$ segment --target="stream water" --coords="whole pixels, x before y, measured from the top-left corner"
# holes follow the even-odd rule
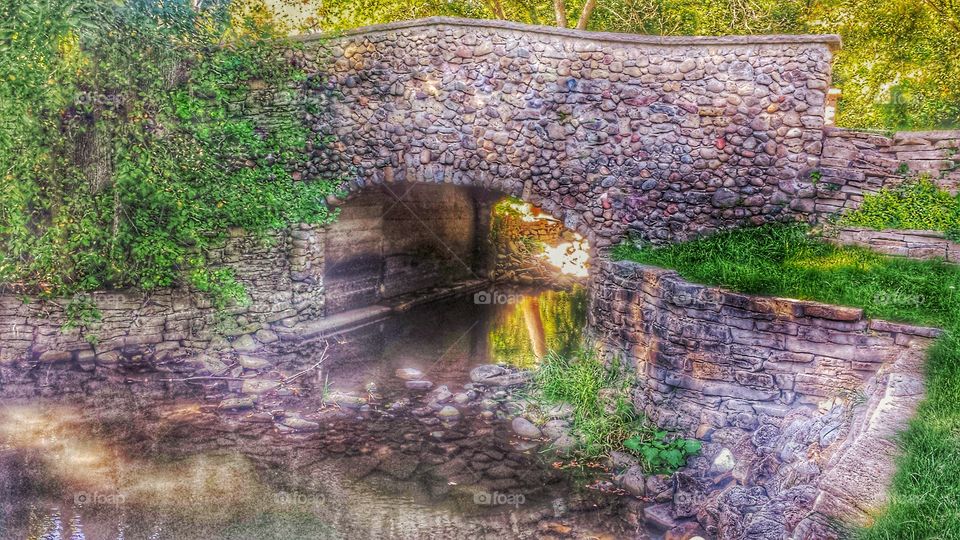
[[[122,372],[80,371],[32,372],[28,379],[0,387],[0,539],[101,539],[498,538],[646,538],[622,518],[622,497],[603,488],[609,484],[600,470],[562,467],[542,442],[521,439],[511,430],[509,418],[522,387],[487,388],[471,382],[471,368],[497,362],[527,369],[547,350],[565,351],[579,342],[586,309],[585,292],[508,292],[492,298],[457,298],[420,307],[339,336],[334,341],[285,344],[254,354],[217,358],[171,367],[128,364]]]

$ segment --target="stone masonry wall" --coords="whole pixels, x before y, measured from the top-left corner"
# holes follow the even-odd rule
[[[211,249],[207,254],[212,265],[230,267],[245,286],[250,297],[249,305],[231,309],[229,318],[219,317],[205,297],[182,288],[145,293],[126,291],[99,291],[89,297],[103,317],[83,328],[69,328],[66,309],[70,300],[41,301],[12,294],[0,294],[0,370],[11,368],[28,368],[72,360],[87,364],[111,365],[123,360],[156,361],[185,356],[210,347],[230,347],[229,341],[241,336],[234,345],[241,348],[259,341],[269,343],[278,339],[268,328],[271,323],[288,324],[322,315],[323,310],[322,257],[323,230],[317,227],[301,226],[265,239],[258,239],[235,232],[218,248]]]
[[[837,128],[826,128],[820,168],[821,177],[815,201],[809,201],[816,205],[808,210],[821,220],[842,212],[858,208],[865,195],[875,193],[885,187],[895,187],[908,177],[925,176],[955,195],[960,188],[960,131],[898,132],[891,137]]]
[[[343,176],[347,191],[374,184],[409,182],[449,183],[490,188],[536,204],[602,249],[632,231],[654,241],[678,240],[734,225],[797,219],[802,199],[814,196],[807,173],[818,166],[823,136],[825,93],[830,83],[832,49],[840,43],[836,36],[775,36],[670,38],[572,31],[499,22],[440,18],[363,28],[326,40],[304,37],[305,51],[295,58],[311,67],[311,75],[297,100],[322,104],[320,113],[302,113],[320,140],[334,139],[334,143],[317,145],[301,178]],[[277,92],[279,103],[253,96],[244,113],[257,118],[296,113],[297,101]]]
[[[8,293],[0,294],[0,371],[8,367],[26,368],[51,362],[75,360],[106,365],[135,358],[149,362],[189,356],[212,347],[248,350],[278,340],[271,325],[290,327],[299,322],[314,321],[348,308],[369,306],[381,300],[464,279],[480,279],[472,270],[479,260],[477,238],[486,238],[490,220],[480,220],[478,204],[489,214],[489,205],[468,190],[446,186],[420,185],[404,193],[400,201],[380,193],[367,193],[372,206],[359,197],[344,208],[344,219],[326,227],[299,225],[261,240],[233,230],[223,245],[205,253],[213,267],[229,267],[249,294],[249,305],[234,307],[219,315],[205,296],[182,287],[160,290],[146,294],[132,291],[96,291],[89,297],[103,317],[83,328],[68,328],[68,299],[41,301]]]
[[[918,259],[930,259],[939,258],[954,263],[960,263],[960,245],[946,238],[944,233],[934,231],[914,230],[876,230],[852,227],[842,227],[829,230],[827,238],[841,245],[859,245],[885,254]]]
[[[686,282],[677,273],[630,263],[602,262],[595,275],[590,322],[610,357],[620,357],[634,364],[638,377],[633,403],[657,424],[705,441],[703,456],[693,462],[689,497],[696,505],[674,500],[667,510],[676,518],[695,518],[710,532],[721,538],[832,538],[831,518],[863,523],[869,511],[881,505],[894,469],[895,433],[905,427],[923,393],[923,352],[939,330],[865,319],[862,310],[787,299],[756,297]],[[739,506],[732,499],[749,495],[753,503]],[[724,465],[723,453],[732,456],[733,465]]]

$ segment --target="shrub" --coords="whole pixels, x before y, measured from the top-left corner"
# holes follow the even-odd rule
[[[907,182],[894,189],[884,189],[875,194],[867,195],[858,209],[841,217],[839,224],[858,226],[876,229],[917,229],[950,232],[954,235],[960,228],[960,197],[955,197],[940,189],[929,179],[923,178]]]
[[[250,94],[249,81],[257,80],[295,95],[294,86],[309,77],[282,52],[298,46],[275,33],[268,22],[238,15],[226,2],[207,9],[194,9],[190,0],[131,0],[108,2],[101,0],[21,0],[0,6],[0,129],[0,280],[30,291],[56,296],[107,287],[133,287],[149,290],[187,281],[222,305],[244,295],[230,272],[209,267],[204,253],[233,226],[259,235],[294,222],[322,223],[333,219],[324,197],[335,189],[333,181],[295,182],[289,171],[301,166],[306,143],[320,144],[298,117],[263,126],[237,113]]]

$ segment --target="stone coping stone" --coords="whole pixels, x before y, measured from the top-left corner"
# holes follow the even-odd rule
[[[861,308],[828,304],[814,301],[789,298],[746,294],[722,287],[700,284],[688,281],[674,270],[628,261],[605,261],[600,264],[607,264],[614,275],[625,278],[637,278],[643,280],[670,280],[684,287],[696,287],[721,292],[720,302],[729,305],[737,304],[744,300],[749,300],[751,309],[759,312],[790,313],[828,321],[851,322],[865,321],[873,330],[885,330],[923,337],[936,338],[943,333],[942,329],[887,321],[879,319],[866,319]]]
[[[309,41],[390,32],[401,30],[423,28],[461,27],[497,30],[505,30],[608,43],[618,43],[628,45],[655,46],[764,45],[781,45],[820,44],[828,46],[832,51],[841,47],[841,37],[836,34],[812,35],[808,34],[786,35],[694,36],[656,36],[609,32],[587,31],[525,24],[509,21],[444,17],[429,17],[368,26],[334,33],[321,33],[307,34],[293,37],[299,41]]]

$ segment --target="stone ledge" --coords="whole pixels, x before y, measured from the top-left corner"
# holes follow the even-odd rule
[[[904,257],[921,260],[929,260],[939,258],[951,263],[960,263],[960,245],[946,238],[945,234],[937,231],[919,230],[906,230],[890,229],[880,230],[858,227],[841,227],[829,229],[827,239],[838,245],[851,245],[863,247],[888,255]]]
[[[841,37],[835,34],[812,35],[806,34],[791,35],[785,34],[773,35],[707,36],[652,36],[621,33],[589,31],[523,24],[510,21],[475,19],[448,17],[430,17],[368,26],[335,33],[320,33],[295,36],[297,41],[309,41],[375,34],[410,29],[440,29],[446,27],[460,27],[497,30],[504,30],[576,39],[601,43],[617,43],[631,45],[676,47],[676,46],[807,45],[824,45],[833,50],[841,48]]]

